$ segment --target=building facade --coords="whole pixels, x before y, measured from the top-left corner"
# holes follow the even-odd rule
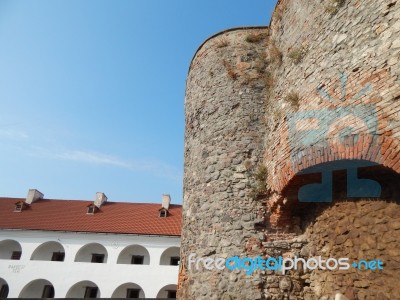
[[[95,201],[79,201],[43,199],[43,195],[35,190],[30,190],[26,199],[0,198],[0,298],[175,298],[178,273],[179,257],[181,210],[180,205],[170,205],[170,197],[164,194],[162,204],[126,203],[107,202],[106,195],[97,192]]]

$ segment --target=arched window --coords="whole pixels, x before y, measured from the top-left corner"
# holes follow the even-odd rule
[[[31,257],[31,260],[52,261],[64,261],[65,253],[64,247],[58,242],[52,241],[50,241],[42,244],[36,248]]]
[[[150,261],[150,257],[149,253],[145,247],[138,245],[130,245],[123,249],[120,254],[117,261],[117,264],[132,264],[149,265]]]
[[[4,279],[0,278],[0,299],[6,299],[8,296],[9,291],[9,287],[7,283]]]
[[[21,246],[17,241],[13,240],[4,240],[0,242],[0,259],[4,259],[19,260],[22,254],[22,250]]]
[[[129,282],[131,283],[126,283],[119,286],[113,293],[111,298],[145,298],[145,295],[143,290],[139,285]]]
[[[180,248],[178,247],[171,247],[167,249],[166,249],[161,256],[160,261],[160,265],[175,265],[175,266],[179,265],[180,259]]]
[[[76,255],[75,260],[75,262],[82,262],[101,263],[105,263],[107,262],[108,254],[106,249],[103,245],[96,243],[92,243],[84,246],[80,249]]]
[[[54,298],[55,292],[54,288],[52,284],[52,283],[47,280],[43,279],[38,279],[32,281],[25,286],[22,290],[19,296],[19,298]]]
[[[158,293],[156,298],[163,298],[175,299],[176,297],[177,285],[173,284],[169,284],[171,285],[164,286]]]
[[[96,284],[91,281],[80,281],[72,286],[67,293],[65,298],[99,298],[101,294],[100,295],[100,290]]]

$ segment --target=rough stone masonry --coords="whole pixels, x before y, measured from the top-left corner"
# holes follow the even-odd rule
[[[333,299],[340,294],[343,299],[400,299],[400,206],[400,2],[393,0],[280,0],[277,5],[269,27],[237,28],[222,32],[205,41],[194,56],[188,75],[185,102],[186,119],[183,224],[178,297],[184,299]],[[263,257],[346,257],[351,261],[379,259],[384,262],[384,270],[306,270],[301,268],[284,273],[270,270],[258,270],[249,275],[242,271],[189,269],[187,260],[191,252],[202,258]],[[300,201],[304,191],[309,187],[324,189],[331,201]],[[369,189],[374,183],[380,186],[379,197],[369,197],[353,187],[359,183]],[[349,169],[357,163],[355,176]]]

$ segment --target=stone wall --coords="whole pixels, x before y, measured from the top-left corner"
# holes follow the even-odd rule
[[[325,257],[345,257],[350,259],[350,263],[357,262],[361,260],[374,260],[378,259],[384,262],[383,270],[364,270],[364,263],[361,270],[352,267],[348,270],[337,271],[329,271],[317,270],[311,273],[310,280],[310,287],[317,297],[321,297],[325,295],[331,295],[339,292],[343,294],[349,299],[398,299],[400,295],[400,288],[398,281],[400,270],[400,209],[399,204],[380,201],[364,200],[345,202],[339,202],[323,211],[307,229],[306,234],[309,243],[307,247],[307,254],[311,256],[321,255]]]
[[[273,68],[275,81],[272,95],[266,109],[271,114],[276,114],[280,116],[277,123],[275,119],[269,120],[269,128],[274,128],[266,137],[265,161],[269,172],[268,185],[280,195],[299,172],[312,166],[327,162],[346,159],[357,159],[371,161],[400,173],[399,139],[400,121],[400,108],[398,104],[400,97],[400,45],[398,37],[400,32],[399,3],[392,0],[368,1],[342,1],[344,5],[332,10],[331,5],[341,1],[305,1],[281,0],[278,5],[272,19],[270,44],[274,44],[283,56],[282,64]],[[304,135],[291,133],[289,119],[299,113],[305,115],[303,122],[299,122],[294,131],[318,130],[308,143],[301,140]],[[337,132],[346,127],[352,127],[347,137],[348,143],[337,143]],[[284,198],[275,196],[273,207],[281,206]],[[355,111],[355,106],[359,111],[354,115],[344,115],[343,110]],[[365,124],[376,119],[377,125],[369,128]],[[296,103],[291,102],[291,93],[297,96]],[[319,125],[325,122],[329,125],[325,127]],[[361,93],[368,86],[368,91]]]
[[[243,299],[247,297],[254,299],[261,298],[260,276],[247,277],[243,274],[236,274],[226,271],[188,271],[185,264],[190,253],[196,253],[198,257],[226,257],[245,254],[246,241],[263,241],[263,236],[254,229],[258,204],[249,195],[252,190],[252,174],[262,162],[265,131],[264,118],[264,103],[265,83],[264,76],[265,62],[263,53],[268,30],[261,28],[228,31],[206,42],[197,53],[193,61],[187,81],[185,104],[186,120],[185,145],[185,163],[183,217],[184,229],[182,234],[181,257],[180,298],[185,299],[220,299],[224,296],[233,295]],[[258,42],[249,42],[245,39],[254,38]]]
[[[243,28],[230,30],[212,37],[201,46],[193,59],[188,76],[185,103],[186,120],[183,225],[179,295],[181,299],[332,299],[340,292],[348,299],[400,299],[397,280],[400,276],[399,234],[400,164],[400,63],[400,2],[393,0],[325,0],[321,1],[281,0],[277,5],[269,28]],[[267,257],[347,257],[351,260],[380,259],[385,262],[385,270],[373,271],[358,270],[334,271],[291,271],[284,275],[274,271],[257,271],[251,275],[228,271],[188,270],[186,264],[189,253],[195,253],[200,257],[258,256]],[[300,201],[300,192],[305,186],[323,184],[326,171],[332,175],[331,190],[333,203],[305,203]],[[357,163],[355,183],[362,182],[367,187],[379,182],[381,189],[379,198],[359,200],[360,196],[351,196],[350,162]]]

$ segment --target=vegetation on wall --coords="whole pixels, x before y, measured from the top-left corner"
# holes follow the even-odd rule
[[[269,192],[266,181],[267,181],[268,176],[268,172],[266,166],[262,165],[259,165],[257,169],[253,176],[254,176],[254,184],[251,192],[250,195],[253,199],[259,199],[263,197],[268,196]]]
[[[227,60],[223,60],[223,64],[226,70],[227,75],[230,79],[235,80],[237,79],[238,75],[235,71],[232,66]]]
[[[217,38],[214,42],[215,47],[218,48],[223,48],[228,46],[229,45],[229,41],[227,37],[221,37]]]
[[[267,71],[264,75],[264,83],[267,90],[267,93],[269,93],[274,85],[275,81],[273,76],[271,72]]]
[[[300,98],[298,93],[294,91],[290,91],[286,96],[285,99],[287,102],[291,104],[291,106],[297,110],[299,107],[299,102]]]
[[[287,7],[287,2],[282,2],[284,3],[279,3],[281,4],[277,6],[272,16],[272,21],[279,23],[282,21],[283,15]]]
[[[246,37],[246,41],[251,44],[244,43],[240,47],[240,58],[237,62],[233,62],[225,57],[225,53],[221,58],[222,63],[226,72],[227,77],[233,80],[239,80],[240,85],[258,85],[262,84],[265,88],[266,94],[270,95],[271,92],[275,83],[275,79],[273,73],[273,68],[282,64],[282,53],[274,43],[265,47],[261,45],[254,46],[250,43],[257,43],[261,41],[268,42],[268,33],[264,32],[257,32],[255,33],[249,33]],[[225,40],[220,40],[215,42],[215,45],[226,44]]]
[[[341,7],[344,6],[345,2],[345,0],[329,0],[329,2],[327,6],[325,8],[328,13],[333,16],[334,15],[338,12]]]
[[[271,42],[269,46],[269,54],[270,60],[269,58],[270,63],[275,64],[279,66],[282,64],[282,60],[283,56],[281,51],[279,49],[274,42]]]
[[[265,52],[261,52],[263,53],[258,53],[258,57],[254,60],[254,67],[257,71],[260,74],[264,74],[266,70],[268,63],[267,57]]]
[[[301,46],[302,47],[297,47],[292,49],[288,54],[288,56],[294,64],[298,64],[302,61],[305,56],[307,52],[307,50],[306,48]]]
[[[267,39],[268,35],[268,33],[251,33],[247,35],[245,39],[247,41],[245,42],[253,43],[257,43]]]

